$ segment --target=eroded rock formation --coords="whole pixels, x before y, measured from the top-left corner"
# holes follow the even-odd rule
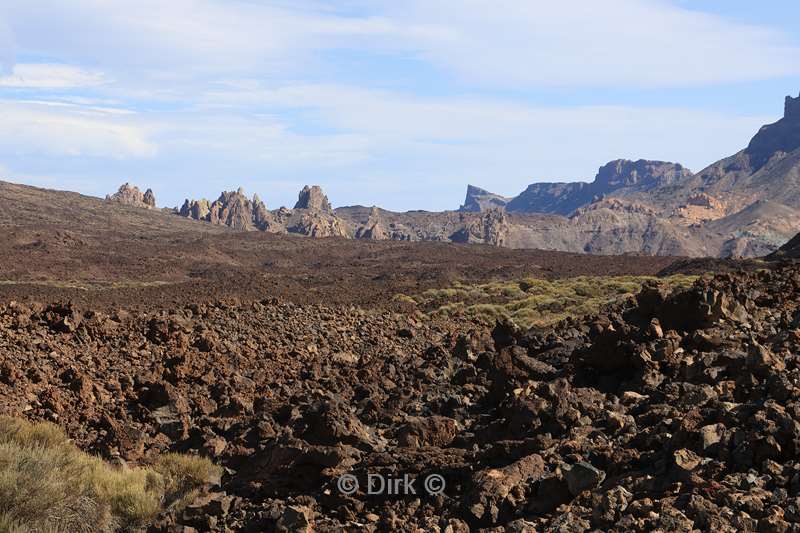
[[[138,207],[151,209],[156,207],[156,200],[153,191],[149,188],[144,194],[135,186],[125,183],[120,187],[116,193],[107,195],[106,200],[111,202]]]

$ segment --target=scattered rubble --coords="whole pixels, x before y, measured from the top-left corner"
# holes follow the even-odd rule
[[[502,531],[797,531],[800,521],[800,267],[786,266],[770,271],[724,274],[702,279],[689,290],[672,293],[653,283],[636,296],[595,316],[568,319],[555,326],[524,331],[507,322],[458,321],[348,307],[292,304],[275,300],[194,304],[168,311],[104,313],[82,310],[68,304],[0,304],[0,413],[59,423],[82,449],[134,466],[165,450],[206,455],[226,469],[211,491],[184,509],[161,516],[153,531],[338,531],[345,530]],[[368,475],[417,479],[415,493],[368,494]],[[426,493],[421,482],[436,473],[446,482],[442,494]],[[359,487],[349,495],[336,485],[343,474],[354,475]]]

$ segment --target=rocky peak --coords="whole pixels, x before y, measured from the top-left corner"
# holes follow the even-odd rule
[[[504,208],[509,201],[508,198],[492,193],[486,190],[472,185],[468,185],[464,204],[460,207],[459,211],[476,212],[483,211],[494,208]]]
[[[258,196],[254,195],[252,201],[245,195],[244,189],[240,187],[237,191],[223,191],[217,200],[212,203],[204,199],[191,201],[187,199],[181,208],[176,211],[182,216],[209,222],[213,224],[224,225],[237,229],[247,231],[256,229],[273,231],[274,220],[272,215]]]
[[[385,240],[390,238],[390,235],[385,226],[380,215],[380,211],[377,207],[373,206],[370,211],[367,223],[356,230],[355,237],[357,239],[380,240]]]
[[[154,208],[156,204],[155,195],[150,188],[144,194],[135,186],[125,183],[120,187],[116,193],[106,196],[106,200],[111,202],[138,207],[149,208]]]
[[[231,191],[222,193],[217,201],[211,204],[209,216],[212,223],[226,225],[236,229],[247,231],[253,229],[253,217],[252,206],[249,200],[244,194],[244,190],[240,187],[236,192]]]
[[[597,192],[604,193],[627,187],[638,187],[653,188],[672,184],[684,178],[691,176],[691,172],[680,164],[667,162],[643,160],[633,161],[620,159],[612,161],[601,167],[596,175],[593,185]]]
[[[790,96],[786,96],[785,103],[784,114],[784,118],[800,118],[800,94],[797,98],[793,98]]]
[[[800,148],[800,96],[794,98],[787,96],[785,100],[784,117],[772,124],[763,126],[750,142],[745,152],[749,157],[750,167],[753,172],[759,170],[771,159],[776,156],[781,156]]]
[[[299,194],[298,200],[294,207],[296,209],[306,209],[314,211],[332,212],[332,207],[327,197],[319,186],[315,185],[313,186],[305,186]]]

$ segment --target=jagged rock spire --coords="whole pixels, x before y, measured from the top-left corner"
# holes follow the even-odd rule
[[[316,211],[320,211],[329,212],[333,210],[327,197],[319,186],[315,185],[313,186],[305,186],[299,194],[298,200],[294,207],[296,209],[306,209]]]

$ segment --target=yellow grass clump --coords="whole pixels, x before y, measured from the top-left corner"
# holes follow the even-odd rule
[[[219,469],[204,458],[167,454],[148,467],[117,468],[98,458],[80,451],[55,424],[33,423],[10,417],[0,417],[0,532],[19,533],[33,531],[64,532],[93,532],[135,528],[145,525],[166,507],[184,504],[213,475],[219,475]]]

